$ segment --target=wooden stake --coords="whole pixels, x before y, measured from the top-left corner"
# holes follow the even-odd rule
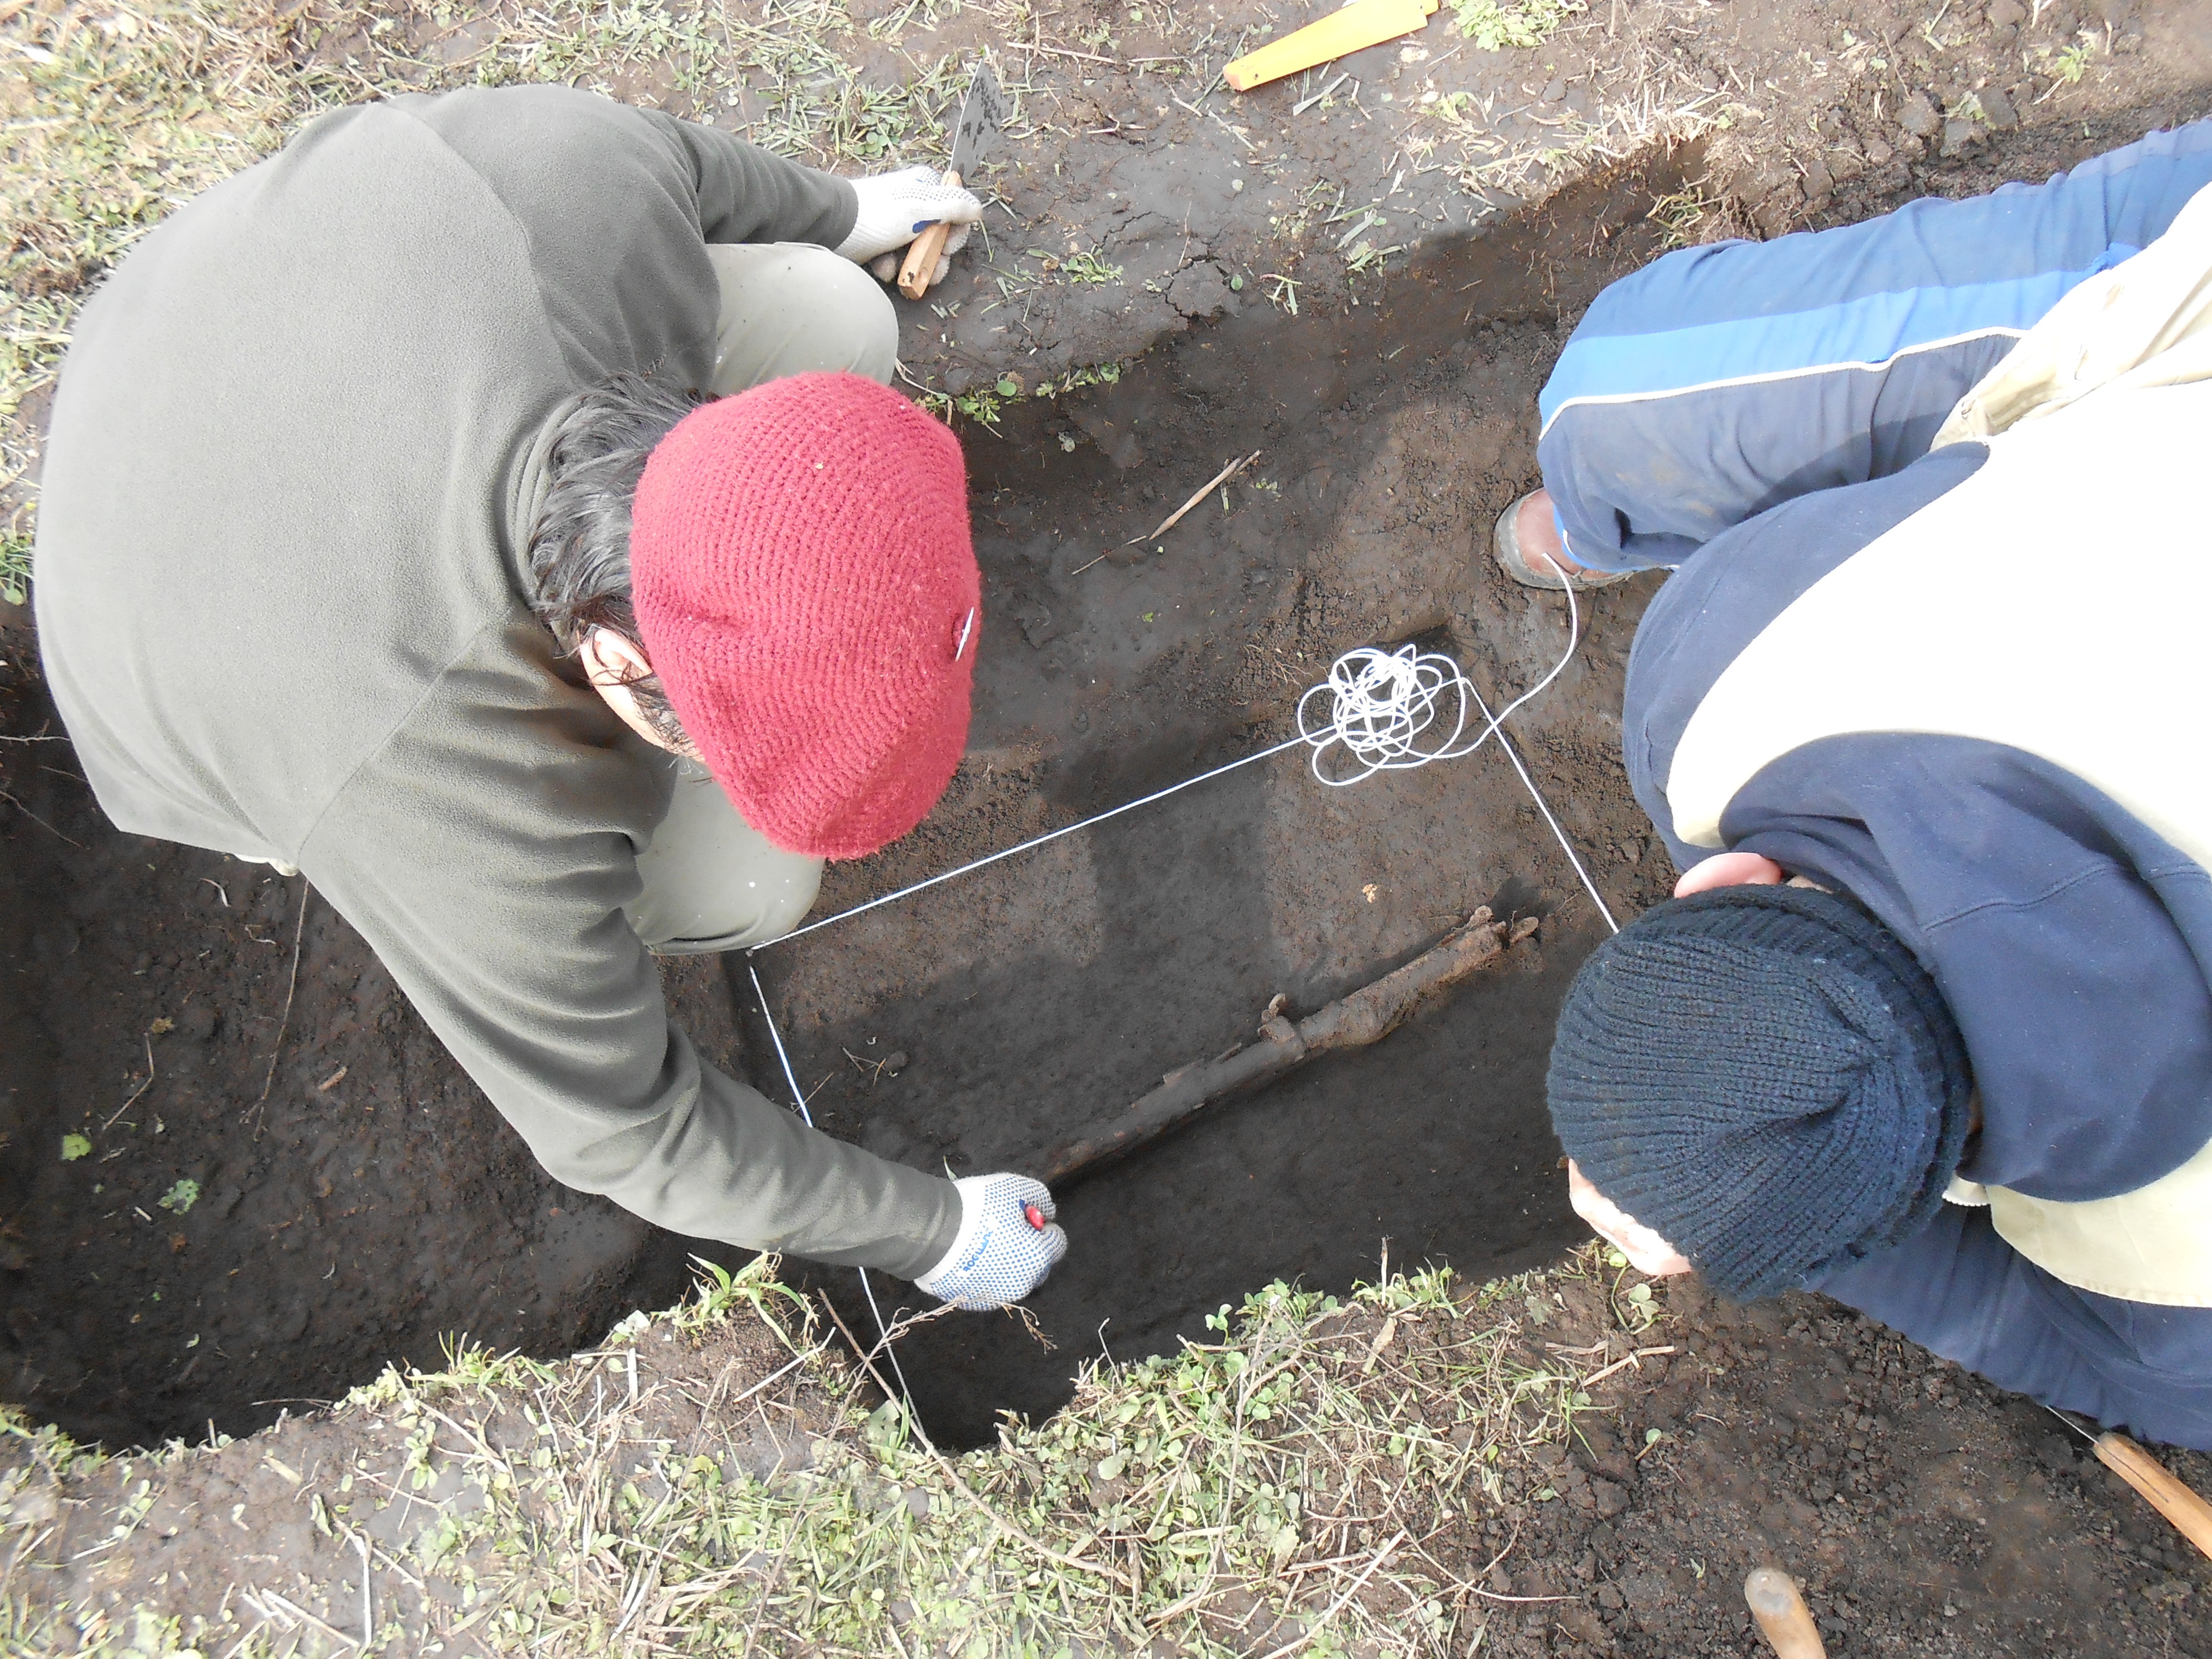
[[[2212,1504],[2172,1474],[2130,1439],[2116,1432],[2105,1432],[2093,1442],[2096,1456],[2158,1510],[2201,1553],[2212,1559]]]
[[[1812,1616],[1793,1578],[1778,1568],[1762,1567],[1747,1575],[1744,1587],[1745,1599],[1762,1633],[1779,1659],[1826,1659],[1826,1649]]]
[[[1231,87],[1243,92],[1423,27],[1437,8],[1437,0],[1352,0],[1351,3],[1228,64],[1222,75]]]

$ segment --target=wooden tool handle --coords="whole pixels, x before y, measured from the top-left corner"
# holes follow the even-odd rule
[[[2203,1553],[2212,1559],[2212,1504],[2174,1476],[2127,1437],[2109,1431],[2098,1437],[2094,1446],[2097,1457],[2140,1493]]]
[[[927,228],[913,240],[898,271],[897,287],[909,299],[921,299],[933,282],[936,267],[951,228],[950,222],[940,221]],[[943,184],[957,187],[962,182],[959,174],[949,172],[943,176]]]
[[[1780,1659],[1826,1659],[1826,1647],[1795,1581],[1779,1568],[1762,1567],[1749,1573],[1743,1586],[1746,1600],[1760,1631]]]

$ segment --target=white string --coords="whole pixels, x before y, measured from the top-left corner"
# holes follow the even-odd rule
[[[748,972],[780,1063],[792,1091],[799,1115],[809,1128],[815,1127],[805,1093],[800,1087],[772,1014],[765,992],[756,970],[748,963]],[[917,1421],[909,1389],[889,1332],[873,1294],[871,1281],[865,1267],[856,1268],[864,1295],[878,1330],[881,1349],[890,1359],[909,1419]]]
[[[1597,889],[1595,884],[1522,763],[1508,735],[1501,729],[1497,731],[1499,744],[1531,797],[1611,932],[1618,935],[1621,928]],[[1477,702],[1488,712],[1477,692]]]
[[[1550,685],[1571,662],[1579,641],[1579,614],[1571,585],[1565,588],[1571,627],[1565,649],[1548,673],[1494,717],[1454,658],[1407,645],[1394,653],[1374,647],[1358,647],[1336,659],[1325,681],[1304,693],[1294,713],[1301,738],[1314,750],[1310,762],[1316,779],[1332,787],[1346,787],[1385,770],[1407,769],[1473,754],[1499,729],[1501,722]],[[1309,727],[1307,704],[1325,692],[1333,697],[1327,726]],[[1330,748],[1340,746],[1360,770],[1333,776],[1323,764]],[[1440,723],[1440,705],[1448,695],[1452,702],[1450,732],[1424,744],[1421,739]],[[1480,708],[1486,720],[1473,739],[1461,744],[1473,708]]]
[[[749,954],[800,938],[811,933],[890,903],[1159,800],[1226,773],[1298,745],[1304,738],[1295,737],[1096,816],[1037,836],[809,924],[750,948]]]
[[[1503,729],[1503,721],[1550,685],[1571,661],[1579,640],[1579,613],[1572,585],[1565,586],[1570,622],[1569,641],[1560,659],[1541,679],[1495,715],[1454,659],[1407,645],[1395,652],[1361,647],[1336,659],[1327,680],[1306,691],[1296,708],[1300,737],[1311,747],[1310,768],[1318,781],[1332,787],[1347,787],[1382,771],[1406,769],[1471,755],[1494,735],[1609,928],[1617,934],[1620,928],[1596,886]],[[1309,727],[1307,704],[1325,691],[1333,696],[1328,725]],[[1331,748],[1340,748],[1359,770],[1334,775],[1323,764]],[[1481,712],[1482,727],[1470,741],[1461,742],[1470,723],[1470,707]],[[1451,698],[1450,730],[1431,737],[1441,723],[1440,705]]]
[[[1620,929],[1589,873],[1502,730],[1503,722],[1547,688],[1570,664],[1579,643],[1579,613],[1573,586],[1565,586],[1570,626],[1565,649],[1545,676],[1495,715],[1453,658],[1407,645],[1393,653],[1372,647],[1356,648],[1336,659],[1324,681],[1304,692],[1295,708],[1297,735],[1103,812],[1042,835],[807,924],[750,949],[751,953],[781,945],[1093,826],[1301,744],[1310,748],[1310,767],[1320,782],[1344,787],[1384,771],[1408,769],[1471,755],[1494,734],[1610,928]],[[1308,704],[1324,692],[1332,696],[1328,724],[1309,726]],[[1359,770],[1333,774],[1323,763],[1331,749],[1340,749]],[[1436,737],[1447,697],[1450,700],[1449,731]],[[1479,710],[1481,727],[1470,740],[1462,741]]]

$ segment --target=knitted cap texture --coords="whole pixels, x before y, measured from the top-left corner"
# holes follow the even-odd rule
[[[647,653],[699,756],[749,823],[785,850],[822,858],[863,857],[914,829],[944,793],[964,750],[981,627],[980,576],[969,532],[964,464],[953,434],[894,392],[856,374],[811,374],[773,381],[696,409],[654,447],[635,494],[631,543],[633,602]]]
[[[1591,955],[1570,989],[1559,1018],[1547,1082],[1553,1124],[1566,1151],[1607,1200],[1674,1245],[1722,1293],[1747,1301],[1803,1285],[1910,1236],[1938,1210],[1966,1138],[1972,1085],[1963,1040],[1937,987],[1905,946],[1855,902],[1819,890],[1744,885],[1656,905]]]

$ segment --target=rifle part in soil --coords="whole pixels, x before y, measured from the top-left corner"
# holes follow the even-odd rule
[[[1370,1045],[1397,1028],[1425,1002],[1455,987],[1538,930],[1537,918],[1523,918],[1510,925],[1495,921],[1486,906],[1421,956],[1295,1024],[1281,1013],[1285,999],[1279,994],[1267,1007],[1261,1028],[1262,1040],[1168,1073],[1160,1085],[1117,1116],[1092,1126],[1043,1154],[1041,1180],[1055,1187],[1142,1146],[1193,1116],[1210,1103],[1232,1091],[1273,1079],[1322,1052]]]

